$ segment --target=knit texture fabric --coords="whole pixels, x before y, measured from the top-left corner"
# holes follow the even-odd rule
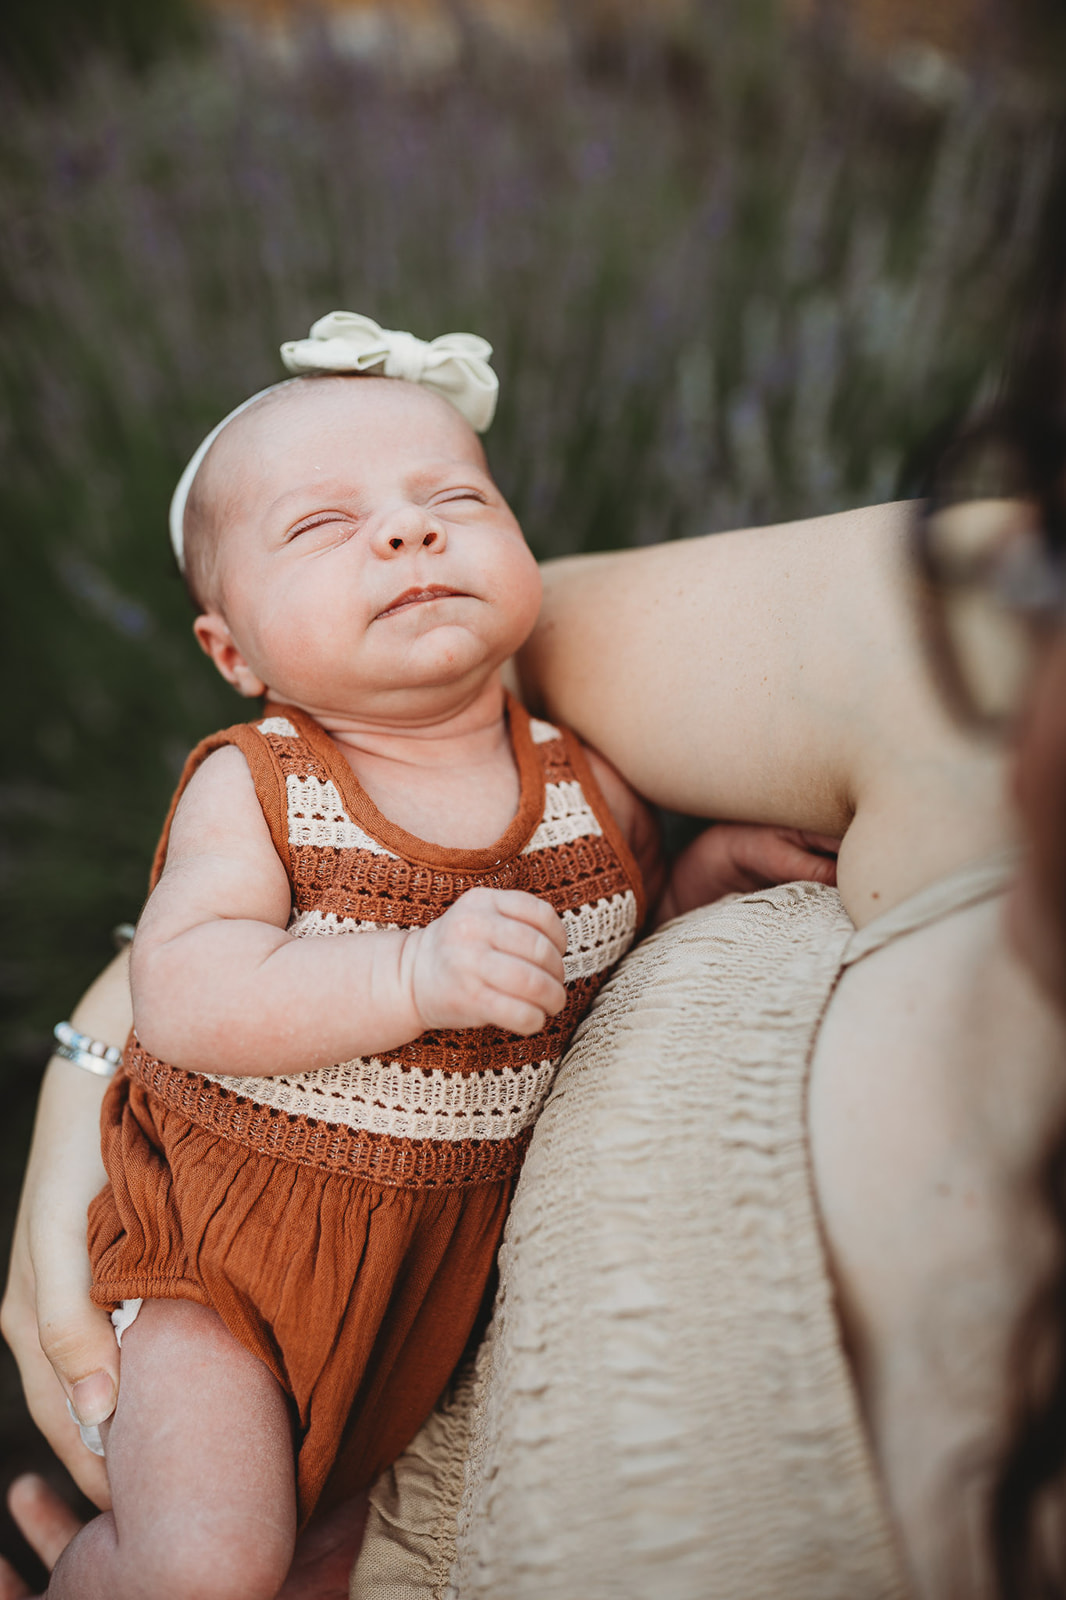
[[[295,937],[358,936],[369,931],[426,926],[473,886],[526,891],[550,902],[567,931],[565,1008],[530,1039],[489,1027],[428,1031],[384,1059],[355,1059],[325,1070],[257,1078],[187,1073],[151,1057],[133,1038],[124,1058],[128,1075],[192,1121],[262,1153],[360,1173],[378,1183],[422,1187],[489,1181],[514,1175],[558,1066],[561,1051],[607,974],[631,943],[644,911],[640,876],[574,737],[529,715],[511,698],[507,709],[522,788],[518,813],[504,836],[487,849],[461,850],[425,843],[392,824],[377,811],[327,734],[309,717],[290,708],[207,739],[191,756],[177,796],[205,757],[224,744],[237,744],[249,762],[278,853],[289,871],[294,905],[288,931]],[[157,878],[164,862],[169,819],[152,876]]]

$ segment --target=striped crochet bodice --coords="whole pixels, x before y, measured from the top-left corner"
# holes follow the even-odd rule
[[[515,1173],[568,1039],[610,970],[629,946],[645,913],[639,873],[574,735],[530,716],[511,698],[507,716],[520,779],[519,810],[505,834],[488,849],[458,850],[420,841],[380,815],[331,739],[313,719],[289,707],[268,706],[260,721],[231,728],[204,741],[189,759],[174,804],[199,763],[221,745],[236,744],[249,763],[263,811],[293,889],[289,932],[295,937],[357,937],[375,929],[421,927],[438,917],[465,891],[476,886],[525,890],[549,901],[566,925],[566,1007],[529,1039],[491,1028],[430,1031],[382,1057],[358,1058],[320,1070],[266,1078],[188,1073],[148,1055],[133,1037],[126,1053],[126,1071],[193,1121],[267,1154],[358,1173],[377,1183],[416,1188],[494,1181]],[[154,868],[157,877],[165,857],[169,818]]]

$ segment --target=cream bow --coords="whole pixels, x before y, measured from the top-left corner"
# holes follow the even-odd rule
[[[488,363],[493,347],[479,336],[461,332],[445,334],[427,343],[408,332],[384,329],[367,316],[337,310],[315,322],[307,339],[286,342],[281,348],[282,363],[295,375],[314,373],[374,373],[402,379],[434,389],[456,407],[476,432],[486,432],[494,415],[498,392],[498,378]]]
[[[466,333],[445,334],[428,343],[406,332],[383,329],[369,317],[338,310],[316,321],[307,339],[286,342],[281,348],[282,361],[291,374],[328,373],[369,373],[405,379],[434,389],[460,412],[475,431],[485,432],[493,419],[498,395],[498,378],[488,363],[493,347],[481,337]],[[210,431],[187,464],[172,497],[169,514],[171,542],[180,569],[184,570],[184,509],[197,472],[213,442],[228,423],[269,392],[267,388],[241,403]]]

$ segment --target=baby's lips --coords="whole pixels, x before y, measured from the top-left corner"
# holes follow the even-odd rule
[[[392,600],[376,615],[374,620],[379,620],[412,604],[453,597],[465,597],[465,592],[442,585],[411,586]]]

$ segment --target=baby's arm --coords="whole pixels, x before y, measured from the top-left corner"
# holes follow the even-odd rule
[[[164,872],[142,915],[133,949],[131,972],[135,1028],[145,1049],[185,1069],[263,1076],[314,1069],[400,1047],[428,1029],[491,1025],[528,1036],[565,1004],[563,977],[564,928],[551,906],[529,894],[481,889],[469,891],[426,929],[357,933],[335,938],[293,938],[285,931],[291,912],[291,886],[271,840],[244,757],[231,747],[213,753],[191,778],[174,817]]]
[[[665,878],[665,870],[659,826],[653,810],[621,776],[613,765],[591,748],[583,747],[585,756],[610,811],[629,846],[643,879],[646,904],[650,912],[655,906],[662,891]]]

